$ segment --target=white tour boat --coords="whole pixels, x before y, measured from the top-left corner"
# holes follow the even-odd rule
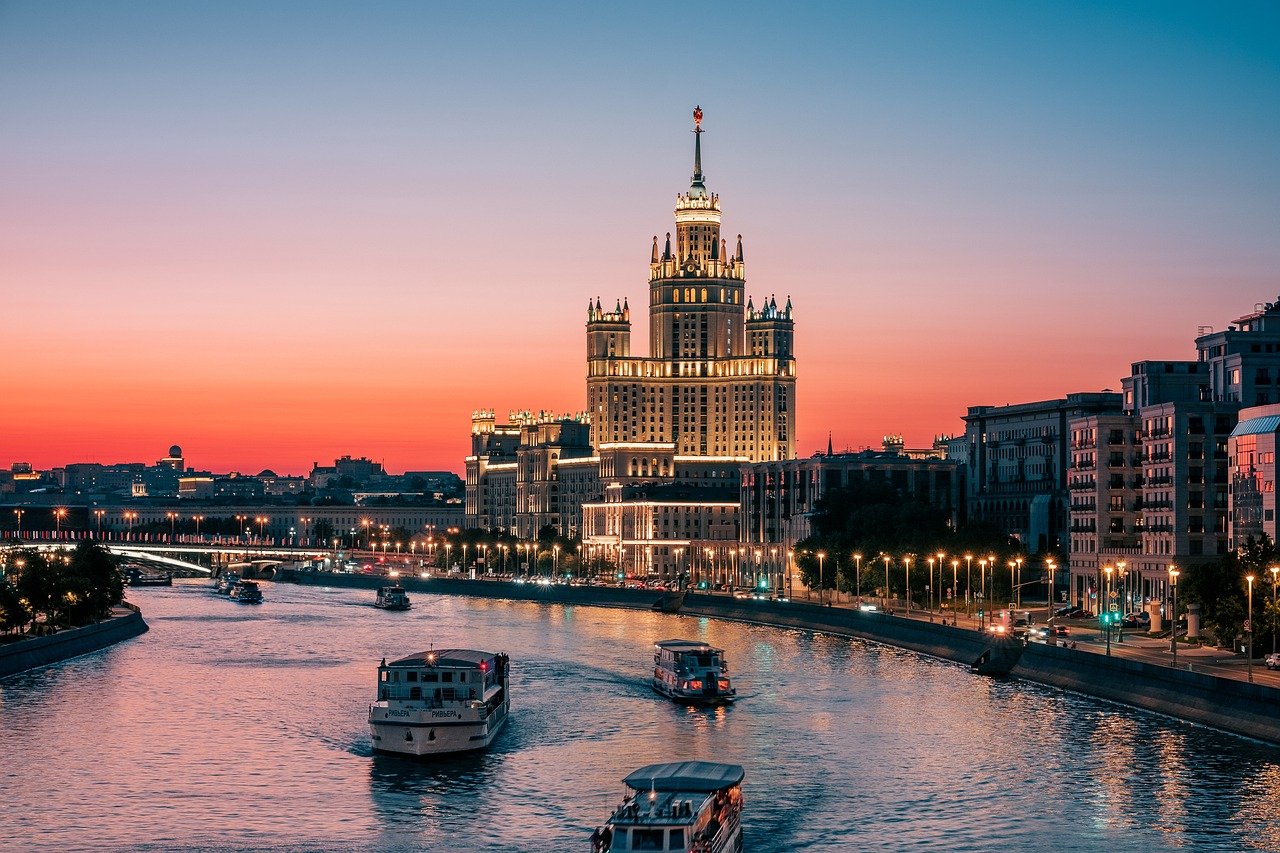
[[[464,649],[441,649],[422,652],[388,663],[384,659],[378,668],[378,700],[369,707],[369,723],[375,751],[413,756],[426,756],[480,750],[488,747],[505,724],[509,714],[509,659],[507,655]]]
[[[743,850],[743,835],[741,825],[743,767],[737,765],[698,761],[686,761],[645,766],[625,777],[626,794],[605,825],[594,832],[592,838],[593,853],[621,853],[625,851],[679,851],[691,853],[725,853]]]
[[[375,601],[375,606],[382,609],[391,610],[408,610],[411,606],[410,599],[405,589],[399,585],[379,587]]]
[[[692,704],[727,704],[736,700],[736,691],[731,684],[723,650],[700,642],[676,639],[661,641],[655,644],[654,665],[652,684],[655,691],[678,702]]]

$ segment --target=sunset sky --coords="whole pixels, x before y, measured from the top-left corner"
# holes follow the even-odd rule
[[[175,442],[198,469],[300,472],[345,453],[383,459],[390,470],[462,467],[472,408],[584,408],[585,305],[590,296],[645,305],[651,236],[673,230],[674,195],[689,185],[692,107],[704,108],[703,162],[709,189],[721,194],[725,235],[744,234],[748,293],[794,299],[801,452],[878,444],[886,432],[902,432],[913,446],[961,429],[966,406],[1045,399],[1118,385],[1135,359],[1193,357],[1197,327],[1225,324],[1280,294],[1280,4],[1089,3],[571,4],[0,2],[0,462],[155,461]],[[632,335],[642,351],[648,336],[643,308]]]

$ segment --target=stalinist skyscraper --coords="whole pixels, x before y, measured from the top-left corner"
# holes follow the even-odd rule
[[[653,445],[676,457],[715,457],[754,462],[791,459],[795,453],[795,382],[792,309],[789,298],[781,309],[772,295],[762,300],[759,309],[745,294],[745,264],[741,234],[731,246],[721,233],[720,198],[705,188],[701,153],[702,111],[694,109],[694,170],[688,191],[676,196],[675,234],[653,239],[649,268],[650,357],[632,356],[630,344],[630,305],[625,299],[606,311],[597,299],[587,307],[588,406],[592,447]]]

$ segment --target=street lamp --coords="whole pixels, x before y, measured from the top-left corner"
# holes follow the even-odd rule
[[[1177,657],[1176,635],[1178,626],[1177,605],[1177,580],[1180,573],[1176,566],[1172,564],[1168,566],[1168,572],[1172,588],[1173,598],[1173,607],[1171,618],[1170,643],[1173,664],[1176,668]]]
[[[929,566],[929,583],[925,590],[928,592],[927,610],[932,610],[932,598],[933,576],[933,572],[935,560],[933,557],[929,557],[927,561]]]
[[[824,578],[823,567],[826,554],[825,551],[819,551],[816,555],[819,561],[820,574],[819,579],[819,604],[823,604],[823,596]]]
[[[171,538],[171,543],[176,535],[176,519],[178,516],[177,512],[170,511],[166,513],[166,517],[171,521]]]
[[[1268,569],[1273,574],[1273,597],[1271,617],[1273,640],[1273,654],[1277,652],[1276,635],[1276,616],[1277,580],[1280,575],[1280,566],[1273,566]]]
[[[890,556],[886,554],[882,554],[885,565],[885,576],[884,597],[883,608],[887,613],[888,607],[889,583],[889,574]]]
[[[979,560],[980,570],[980,587],[979,598],[984,603],[980,605],[979,614],[979,624],[980,630],[985,628],[986,620],[985,600],[986,586],[986,572],[987,562],[984,558]]]
[[[53,514],[55,518],[55,522],[57,538],[60,538],[60,527],[61,521],[67,516],[67,509],[60,507],[54,510]]]
[[[938,609],[942,610],[942,592],[941,588],[946,554],[942,551],[937,552],[938,582]]]
[[[1109,657],[1111,653],[1111,618],[1110,614],[1111,600],[1114,594],[1112,583],[1112,579],[1114,567],[1110,565],[1106,565],[1103,569],[1106,576],[1106,606],[1107,610],[1103,610],[1102,606],[1099,607],[1099,614],[1107,613],[1102,617],[1106,630],[1106,653]]]
[[[198,540],[200,536],[200,524],[204,519],[204,515],[195,515],[191,517],[195,524],[195,531]]]
[[[1253,682],[1252,665],[1252,641],[1253,637],[1252,622],[1252,592],[1255,576],[1251,574],[1246,577],[1248,585],[1247,619],[1245,625],[1247,644],[1247,663],[1248,681]]]
[[[972,554],[966,554],[964,558],[966,562],[966,611],[967,617],[972,617],[971,571],[973,556]]]
[[[1118,642],[1123,642],[1123,637],[1124,621],[1132,604],[1130,591],[1126,581],[1127,575],[1127,564],[1123,561],[1119,561],[1116,566],[1116,571],[1122,599],[1123,603],[1120,609],[1120,621],[1118,631]]]
[[[951,589],[952,613],[952,623],[955,624],[955,611],[958,583],[958,567],[959,559],[952,559],[953,575],[953,585]]]
[[[259,527],[259,536],[260,540],[264,539],[264,524],[270,520],[268,517],[260,516],[255,519],[255,520]]]
[[[21,531],[22,517],[25,511],[21,509],[15,509],[14,512],[17,518],[17,530],[18,538],[21,539]]]
[[[860,565],[862,558],[862,554],[857,552],[852,555],[855,561],[855,587],[856,599],[859,604],[861,603]]]
[[[906,611],[908,616],[910,616],[912,602],[910,592],[910,566],[911,556],[904,556],[905,569],[904,573],[905,581]]]
[[[1056,570],[1056,564],[1052,558],[1046,558],[1046,581],[1047,589],[1046,612],[1046,622],[1053,612],[1054,574]]]
[[[1017,567],[1017,577],[1018,583],[1016,587],[1016,600],[1018,608],[1021,609],[1021,571],[1023,560],[1023,558],[1019,557],[1015,560]]]
[[[99,539],[101,539],[101,534],[102,520],[106,511],[103,509],[95,509],[94,514],[96,518],[97,534]]]

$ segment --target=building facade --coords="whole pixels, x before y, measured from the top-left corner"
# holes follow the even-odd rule
[[[1031,553],[1059,553],[1067,548],[1068,511],[1069,423],[1077,418],[1121,412],[1121,395],[1106,391],[1070,394],[1061,399],[1011,405],[970,407],[966,416],[967,508],[969,519],[992,522],[1009,535],[1016,537]]]
[[[1105,479],[1084,466],[1104,459],[1088,442],[1096,441],[1087,421],[1073,422],[1073,486],[1071,570],[1072,600],[1097,603],[1107,566],[1115,577],[1124,572],[1119,605],[1129,609],[1169,597],[1169,566],[1193,563],[1226,553],[1249,536],[1267,532],[1268,489],[1274,489],[1274,435],[1268,432],[1273,404],[1280,403],[1280,303],[1266,303],[1217,332],[1204,328],[1196,339],[1197,358],[1193,361],[1146,361],[1133,363],[1130,375],[1123,380],[1124,420],[1109,426],[1130,438],[1122,448],[1106,448],[1106,459],[1119,461],[1116,449],[1124,450],[1126,465],[1108,469]],[[1103,537],[1101,531],[1124,527],[1124,536]],[[1241,407],[1256,404],[1245,417]]]

